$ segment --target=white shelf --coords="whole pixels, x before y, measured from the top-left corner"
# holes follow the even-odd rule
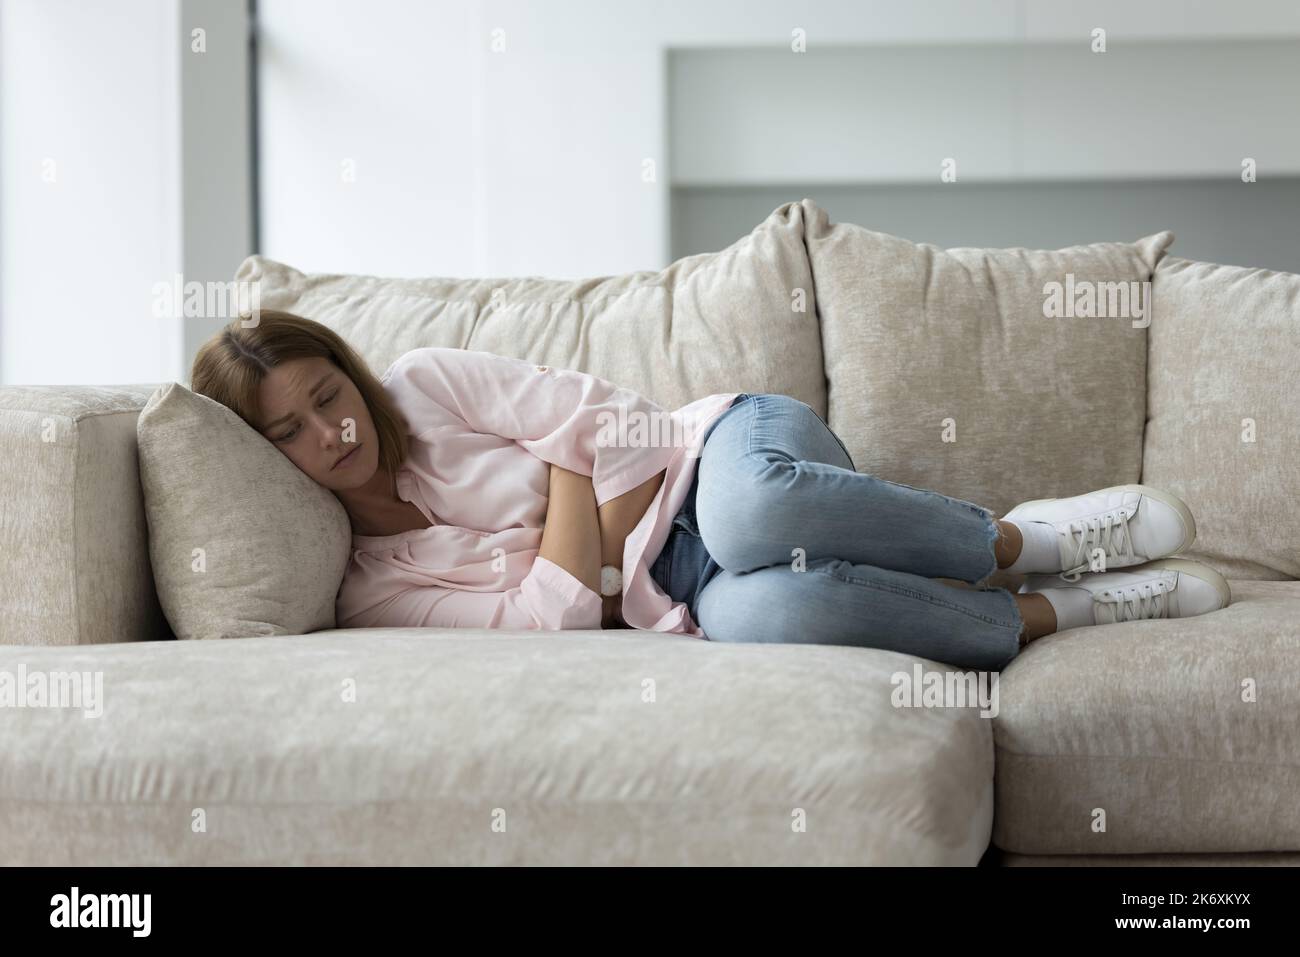
[[[695,49],[670,51],[670,179],[674,186],[852,183],[939,183],[943,159],[955,158],[958,182],[1220,178],[1239,181],[1243,157],[1256,159],[1259,177],[1300,175],[1300,38],[1131,43],[1108,38],[1108,53],[1091,53],[1086,37],[1071,43],[819,47],[802,54],[770,49]]]

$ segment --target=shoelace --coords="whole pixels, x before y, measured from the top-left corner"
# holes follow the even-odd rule
[[[1104,605],[1098,613],[1098,623],[1110,623],[1168,617],[1169,607],[1168,592],[1171,586],[1164,580],[1156,580],[1146,583],[1105,590],[1099,593],[1098,598]]]
[[[1063,561],[1067,568],[1058,574],[1065,582],[1077,582],[1082,574],[1091,570],[1089,556],[1093,549],[1099,547],[1103,549],[1108,561],[1126,557],[1131,565],[1134,558],[1128,513],[1122,509],[1117,509],[1095,518],[1070,522],[1065,530],[1060,531],[1063,538],[1061,545]]]

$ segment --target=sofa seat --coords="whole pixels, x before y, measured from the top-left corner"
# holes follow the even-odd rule
[[[538,633],[392,628],[321,631],[310,635],[207,642],[128,642],[76,647],[0,646],[0,673],[101,672],[102,715],[62,708],[6,708],[0,767],[0,858],[8,865],[317,864],[852,864],[977,865],[990,840],[993,809],[993,726],[974,709],[893,708],[891,674],[910,671],[918,659],[889,652],[828,646],[730,645],[631,631]]]
[[[995,845],[1021,855],[1124,855],[1184,853],[1296,852],[1300,847],[1300,637],[1300,581],[1230,581],[1234,602],[1223,610],[1196,618],[1126,623],[1066,631],[1035,641],[1001,674],[999,713],[994,722],[996,753]]]

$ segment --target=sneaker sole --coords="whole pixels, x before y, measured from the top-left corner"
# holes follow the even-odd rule
[[[1119,491],[1134,491],[1169,505],[1176,511],[1185,528],[1185,541],[1176,548],[1162,556],[1152,556],[1146,561],[1154,561],[1186,550],[1194,543],[1196,536],[1196,527],[1194,518],[1190,510],[1182,500],[1172,494],[1156,488],[1139,484],[1128,484],[1097,490],[1106,492]],[[1049,499],[1031,500],[1020,504],[1025,506],[1060,500],[1058,497]],[[1132,568],[1136,566],[1115,566],[1116,569],[1126,567]]]
[[[1211,584],[1219,594],[1221,601],[1218,611],[1231,604],[1231,591],[1227,580],[1217,571],[1202,563],[1186,559],[1164,558],[1145,563],[1139,568],[1157,568],[1171,570],[1197,578]]]

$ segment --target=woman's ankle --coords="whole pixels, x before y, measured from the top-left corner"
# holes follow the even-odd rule
[[[1020,636],[1020,644],[1022,648],[1031,641],[1055,632],[1057,628],[1056,614],[1052,605],[1044,595],[1036,593],[1029,594],[1013,594],[1023,623],[1023,627]]]
[[[1023,547],[1023,537],[1019,529],[1013,523],[995,519],[998,535],[994,544],[995,558],[999,569],[1004,569],[1012,565],[1019,556]]]

